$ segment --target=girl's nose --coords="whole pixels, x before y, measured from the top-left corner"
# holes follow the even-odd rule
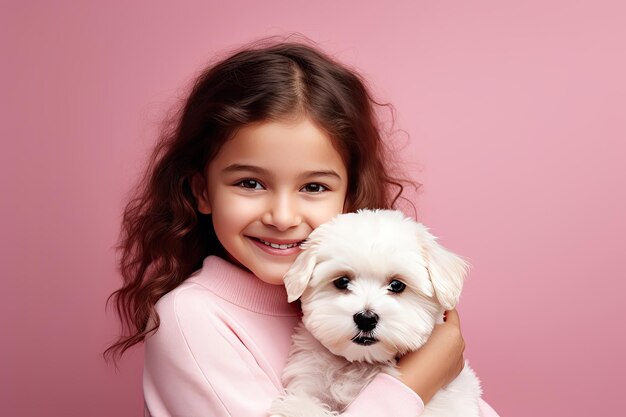
[[[270,200],[269,205],[262,217],[262,221],[264,224],[273,226],[280,231],[285,231],[292,227],[299,225],[301,222],[301,217],[297,209],[295,202],[291,200],[288,196],[279,195],[275,198]]]

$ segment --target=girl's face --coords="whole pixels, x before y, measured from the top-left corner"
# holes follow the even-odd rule
[[[248,125],[238,130],[235,136],[224,144],[217,155],[209,164],[206,184],[198,174],[194,179],[194,191],[200,212],[212,215],[215,232],[231,261],[246,268],[263,281],[272,284],[283,284],[283,276],[301,251],[298,245],[317,227],[343,211],[348,182],[347,170],[339,154],[333,146],[329,137],[306,117],[293,122],[265,122]]]

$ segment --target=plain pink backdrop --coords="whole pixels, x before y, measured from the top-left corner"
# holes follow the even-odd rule
[[[378,99],[393,103],[397,110],[396,135],[410,173],[425,186],[416,201],[420,217],[450,249],[471,259],[473,267],[460,307],[468,358],[484,382],[485,398],[503,417],[621,415],[626,345],[623,311],[626,190],[626,114],[626,8],[622,1],[424,1],[388,2],[291,0],[287,1],[137,2],[3,1],[0,14],[2,147],[0,153],[1,214],[0,363],[0,416],[138,416],[142,413],[141,348],[135,349],[121,361],[119,373],[104,364],[100,354],[118,331],[115,316],[104,309],[105,298],[120,285],[115,265],[115,245],[125,196],[139,174],[163,116],[183,96],[192,78],[207,62],[246,42],[264,36],[300,32],[367,77]]]

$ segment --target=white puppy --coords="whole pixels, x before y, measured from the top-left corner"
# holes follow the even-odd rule
[[[397,377],[396,358],[418,349],[427,341],[435,325],[443,321],[443,311],[456,307],[468,266],[462,259],[440,246],[426,228],[397,211],[385,210],[361,210],[356,213],[342,214],[314,230],[302,246],[303,250],[285,276],[285,284],[290,302],[301,299],[303,314],[302,322],[296,327],[288,362],[282,375],[286,393],[273,402],[270,412],[272,416],[299,417],[318,417],[335,415],[344,409],[380,371]],[[435,417],[479,417],[478,400],[481,394],[480,382],[467,364],[460,375],[431,399],[422,416]]]

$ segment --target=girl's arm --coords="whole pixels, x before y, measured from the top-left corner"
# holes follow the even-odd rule
[[[465,362],[463,356],[465,345],[461,332],[459,315],[455,308],[454,309],[446,312],[443,324],[437,325],[427,343],[418,351],[407,354],[400,360],[398,365],[402,375],[401,380],[416,393],[427,404],[437,391],[445,386],[457,377],[463,369]],[[497,413],[484,401],[480,398],[479,405],[482,417],[498,417]]]
[[[425,345],[417,351],[407,354],[399,361],[398,366],[402,375],[401,380],[421,397],[426,404],[435,394],[438,390],[444,387],[458,376],[464,367],[463,353],[465,348],[465,344],[461,332],[459,315],[455,309],[446,312],[444,323],[436,326],[431,336]]]

